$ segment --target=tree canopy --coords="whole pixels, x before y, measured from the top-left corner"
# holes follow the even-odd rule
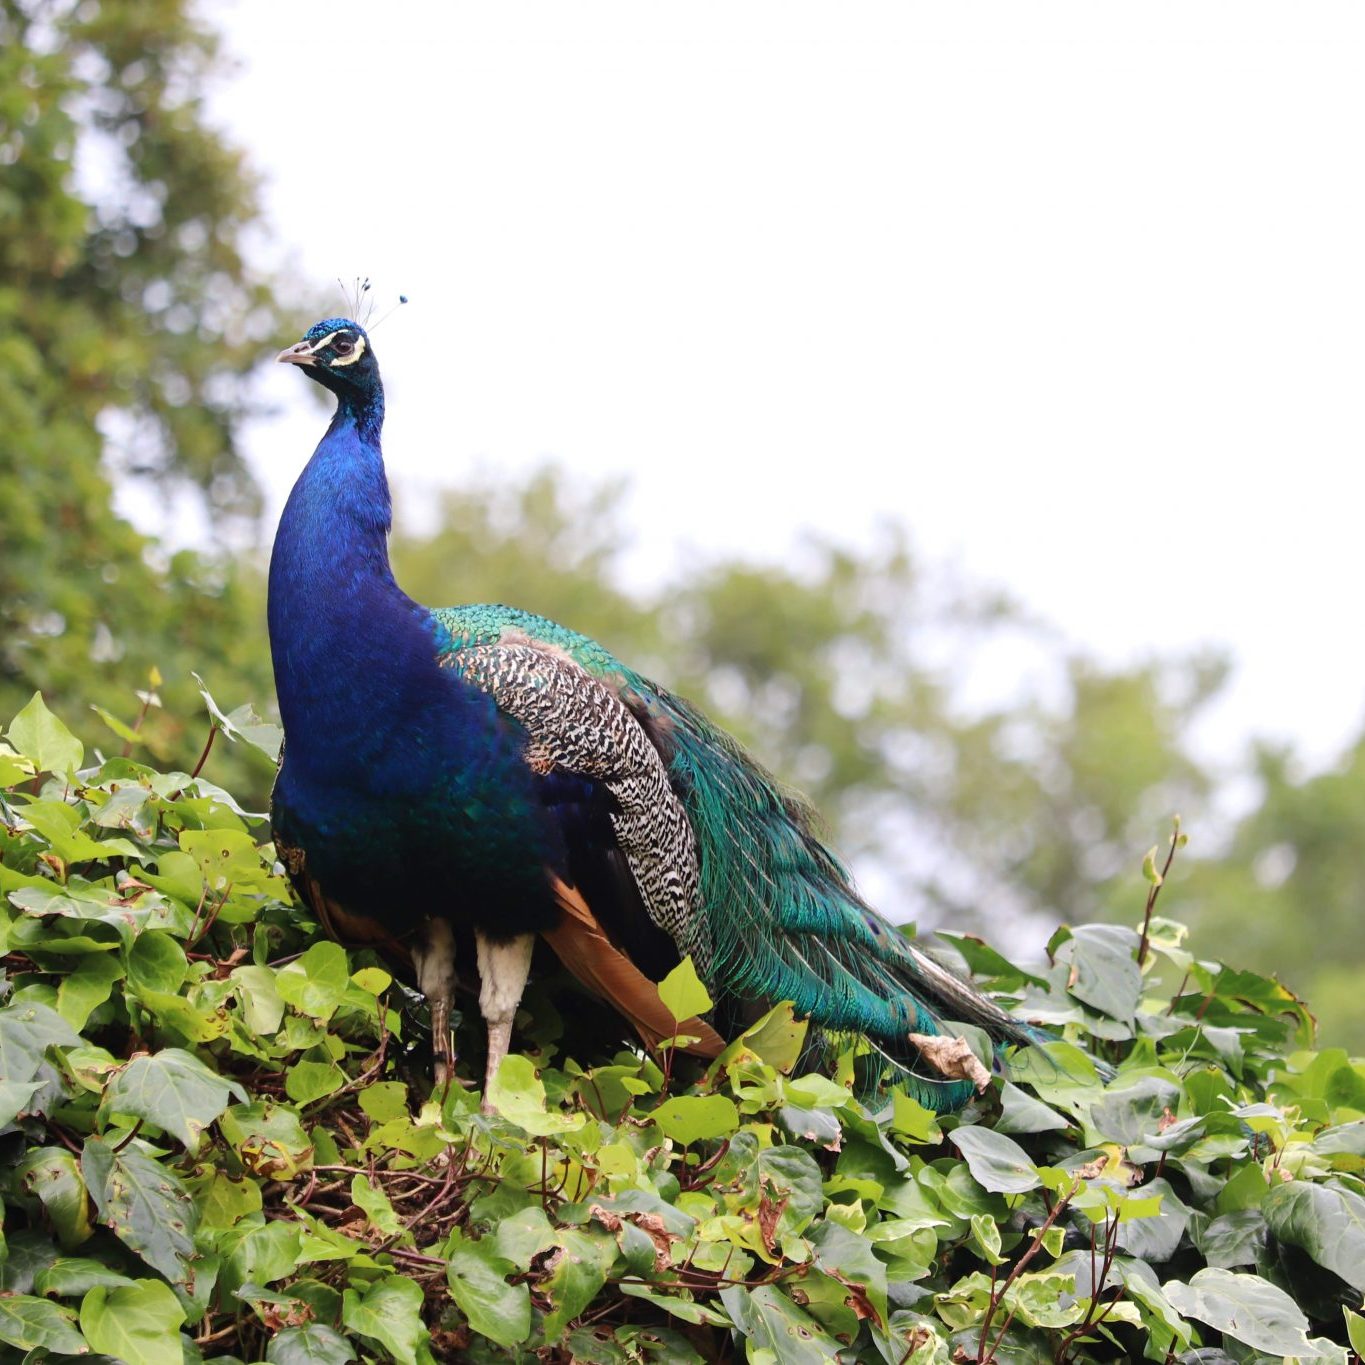
[[[0,5],[0,429],[0,709],[15,709],[35,689],[124,710],[155,666],[166,680],[167,711],[149,717],[145,735],[164,756],[183,738],[179,723],[195,695],[190,670],[221,671],[264,699],[269,686],[255,578],[219,549],[259,515],[260,495],[241,448],[242,421],[251,408],[247,376],[286,326],[280,286],[248,263],[243,240],[260,213],[254,185],[241,156],[204,120],[203,87],[216,62],[216,41],[182,0],[155,0],[134,6],[4,0]],[[200,552],[167,552],[114,511],[114,483],[165,498],[177,517],[202,526]]]

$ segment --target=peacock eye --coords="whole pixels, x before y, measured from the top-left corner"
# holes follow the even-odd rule
[[[336,343],[334,347],[335,352],[339,355],[348,355],[353,351],[354,347],[351,342],[342,340]]]

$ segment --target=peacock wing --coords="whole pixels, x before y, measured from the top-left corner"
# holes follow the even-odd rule
[[[492,697],[501,711],[520,722],[529,738],[525,757],[532,769],[547,775],[559,770],[599,782],[610,796],[609,818],[616,846],[624,857],[641,902],[652,923],[670,935],[679,953],[691,954],[699,972],[708,973],[712,954],[707,919],[697,911],[698,859],[696,843],[686,810],[673,789],[662,756],[611,680],[595,675],[561,648],[524,635],[506,634],[496,641],[470,643],[444,652],[440,662]]]

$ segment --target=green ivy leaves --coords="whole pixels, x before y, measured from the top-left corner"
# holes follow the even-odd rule
[[[740,1352],[750,1361],[936,1361],[990,1351],[996,1361],[1176,1356],[1190,1350],[1344,1361],[1348,1336],[1365,1337],[1365,1315],[1338,1309],[1365,1286],[1365,1066],[1337,1050],[1311,1051],[1305,1009],[1278,983],[1191,959],[1171,921],[1154,922],[1143,969],[1132,929],[1092,925],[1057,934],[1052,964],[1025,971],[972,939],[959,944],[979,974],[1066,1036],[1009,1053],[996,1084],[960,1115],[935,1116],[903,1095],[856,1095],[850,1052],[822,1072],[805,1057],[805,1024],[779,1004],[704,1068],[676,1052],[649,1058],[613,1039],[599,1055],[562,1056],[558,1015],[529,996],[516,1052],[504,1060],[491,1088],[492,1116],[461,1085],[433,1096],[402,991],[383,967],[325,940],[287,897],[263,827],[216,787],[119,758],[83,770],[84,754],[40,703],[29,703],[0,758],[0,941],[10,949],[0,1011],[0,1131],[11,1157],[0,1173],[7,1255],[0,1259],[0,1340],[17,1351],[107,1355],[142,1365],[193,1359],[193,1336],[278,1365],[342,1365],[365,1356],[424,1365],[441,1358],[525,1359],[554,1350],[601,1362],[692,1362]],[[689,961],[659,985],[679,1031],[712,1003]],[[478,1075],[482,1032],[467,1022],[458,1033],[464,1067]],[[236,713],[219,721],[246,736],[252,720]],[[1118,1065],[1106,1084],[1094,1058]]]

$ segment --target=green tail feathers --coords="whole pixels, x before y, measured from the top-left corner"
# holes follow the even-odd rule
[[[970,1081],[947,1080],[923,1062],[908,1035],[939,1035],[942,1018],[976,1024],[999,1041],[1030,1042],[1028,1029],[922,953],[858,897],[844,868],[815,835],[811,810],[689,704],[656,688],[651,690],[666,718],[669,768],[693,826],[700,859],[699,907],[706,916],[711,949],[710,978],[735,1000],[788,1000],[824,1032],[864,1034],[874,1047],[883,1079],[895,1079],[925,1106],[941,1113],[961,1107],[973,1090]]]
[[[666,764],[668,779],[692,829],[698,864],[692,913],[704,922],[688,924],[685,936],[669,928],[680,952],[690,952],[727,1022],[739,1022],[776,1001],[787,1000],[823,1034],[860,1034],[872,1045],[868,1081],[893,1080],[936,1113],[960,1108],[972,1095],[972,1082],[946,1078],[927,1063],[909,1036],[940,1034],[947,1019],[979,1026],[999,1043],[1036,1041],[1038,1035],[923,954],[859,898],[845,869],[815,833],[815,813],[695,707],[631,671],[598,643],[549,621],[511,608],[484,605],[436,611],[443,651],[528,638],[569,657],[590,676],[609,685],[646,732]]]

